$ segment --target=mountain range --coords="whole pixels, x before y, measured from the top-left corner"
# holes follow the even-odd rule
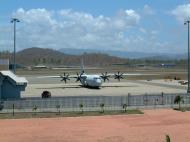
[[[84,53],[98,53],[107,54],[111,56],[114,56],[122,58],[139,59],[143,59],[160,60],[173,60],[177,59],[177,60],[181,59],[185,59],[187,58],[187,54],[183,53],[176,54],[166,53],[154,53],[138,52],[127,51],[111,50],[104,50],[88,49],[81,49],[63,48],[58,50],[59,51],[66,54],[75,55],[82,55]]]
[[[46,48],[42,48],[34,47],[32,48],[28,48],[20,51],[16,53],[16,60],[18,64],[27,65],[40,65],[38,64],[57,66],[79,66],[81,62],[82,57],[86,66],[109,66],[115,64],[125,64],[127,65],[145,63],[144,60],[154,61],[151,63],[167,62],[172,61],[172,62],[177,59],[183,59],[187,56],[180,54],[176,55],[172,54],[161,54],[163,55],[157,54],[153,54],[137,52],[132,52],[112,51],[114,50],[106,51],[91,50],[77,49],[65,49],[55,50]],[[11,63],[13,58],[13,53],[2,52],[1,54],[1,58],[5,57],[10,59]]]
[[[40,48],[35,47],[31,48],[28,48],[18,52],[16,56],[17,62],[24,65],[36,65],[40,64],[57,65],[73,66],[77,66],[80,65],[82,57],[84,61],[84,63],[85,65],[90,66],[108,66],[112,64],[126,63],[128,60],[128,59],[117,57],[116,57],[101,53],[85,53],[81,55],[70,55],[56,50],[44,48]]]

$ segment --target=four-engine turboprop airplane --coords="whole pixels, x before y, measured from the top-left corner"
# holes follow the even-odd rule
[[[77,75],[71,75],[64,73],[63,75],[55,76],[48,76],[38,77],[41,78],[61,78],[61,81],[64,81],[66,85],[68,79],[69,81],[71,78],[75,78],[77,80],[74,82],[79,82],[80,80],[80,84],[81,83],[83,87],[94,88],[100,88],[103,82],[108,81],[109,81],[109,78],[113,78],[118,80],[119,82],[122,79],[124,79],[124,76],[132,76],[130,75],[134,76],[143,75],[141,74],[125,74],[121,73],[118,71],[117,73],[113,74],[108,74],[107,72],[100,74],[102,75],[92,74],[86,74],[83,69],[82,71],[79,75],[77,72]]]
[[[102,72],[102,75],[94,75],[96,74],[89,75],[84,72],[84,69],[79,76],[78,72],[77,75],[78,76],[70,76],[69,78],[69,74],[66,75],[65,72],[63,76],[59,76],[63,79],[60,81],[64,81],[66,83],[68,79],[69,81],[71,77],[72,78],[76,78],[76,82],[81,81],[79,82],[83,85],[81,86],[92,88],[99,88],[102,84],[102,83],[106,81],[106,80],[109,81],[109,77],[113,76],[113,75],[108,75],[107,72],[104,74]],[[115,79],[119,79],[117,80],[120,81],[120,79],[123,79],[123,75],[122,73],[121,75],[119,71],[116,75],[115,73],[114,76]]]
[[[131,76],[129,75],[135,76],[133,75],[137,76],[142,74],[125,74],[121,73],[118,71],[117,73],[113,74],[108,74],[107,72],[103,73],[100,75],[93,74],[89,75],[85,73],[83,64],[83,60],[82,59],[81,73],[74,76],[75,75],[70,76],[69,74],[64,73],[63,75],[55,76],[48,76],[38,77],[41,78],[63,78],[60,80],[65,82],[66,85],[68,79],[69,81],[71,77],[72,78],[75,78],[77,83],[79,80],[80,82],[81,83],[83,87],[94,88],[100,88],[103,82],[108,81],[109,81],[109,77],[110,79],[111,77],[118,80],[119,81],[125,77],[122,76]]]

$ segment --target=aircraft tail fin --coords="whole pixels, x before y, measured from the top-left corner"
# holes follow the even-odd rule
[[[84,69],[84,65],[83,58],[81,60],[81,74],[85,73]]]

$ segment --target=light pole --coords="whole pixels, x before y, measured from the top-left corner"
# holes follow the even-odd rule
[[[14,64],[13,69],[14,73],[16,73],[16,23],[21,21],[18,20],[20,19],[14,18],[12,18],[11,21],[12,24],[13,22],[14,26],[14,56],[13,54],[14,58],[13,60]]]
[[[184,24],[188,26],[188,86],[187,93],[190,93],[190,53],[189,48],[190,50],[189,43],[189,28],[190,20],[187,20],[187,22],[186,20]]]

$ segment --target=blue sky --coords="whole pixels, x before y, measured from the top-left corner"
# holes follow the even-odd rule
[[[0,50],[8,50],[12,51],[13,43],[13,26],[10,22],[10,17],[15,17],[19,18],[21,22],[17,24],[17,50],[21,50],[27,48],[34,47],[51,48],[55,49],[66,48],[80,48],[87,49],[110,50],[120,50],[127,51],[148,52],[171,53],[185,53],[187,50],[187,27],[183,25],[184,21],[190,17],[190,0],[112,0],[26,0],[0,0],[1,9],[0,10]]]

